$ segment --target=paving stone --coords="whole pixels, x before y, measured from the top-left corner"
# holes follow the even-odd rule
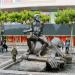
[[[61,73],[75,73],[75,64],[69,65],[66,66],[66,68],[63,71],[54,72],[55,74],[53,74],[53,73],[51,74],[51,72],[48,74],[47,75],[61,75]],[[2,62],[8,61],[9,59],[11,59],[11,48],[9,48],[9,52],[4,52],[4,53],[2,53],[0,52],[0,65]],[[17,57],[23,54],[27,50],[27,46],[25,47],[23,46],[18,47],[18,56]],[[2,73],[0,72],[0,75],[28,75],[28,74],[13,74],[13,73]],[[73,53],[72,57],[73,56],[73,58],[72,61],[75,61],[75,54]],[[33,74],[33,75],[40,75],[40,74]],[[62,74],[62,75],[69,75],[69,74]],[[43,73],[43,74],[41,74],[41,75],[46,75],[46,74]],[[18,68],[19,64],[17,64],[17,68]],[[74,48],[75,51],[75,48]],[[70,74],[71,75],[71,74]]]

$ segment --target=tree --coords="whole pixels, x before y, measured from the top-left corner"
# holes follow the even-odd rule
[[[61,10],[57,12],[55,22],[58,24],[63,24],[61,25],[65,24],[69,25],[71,28],[71,46],[73,46],[73,38],[72,40],[73,36],[72,38],[73,32],[73,25],[75,25],[75,9],[64,9],[66,10]]]
[[[18,12],[12,12],[8,14],[8,21],[11,22],[21,22],[21,14]]]
[[[44,23],[49,22],[50,18],[50,16],[49,15],[41,14],[40,14],[42,22]]]
[[[21,16],[22,14],[22,21],[29,25],[31,25],[31,23],[33,19],[34,13],[31,11],[24,10],[24,12],[23,10]]]
[[[3,39],[3,35],[4,31],[3,26],[6,21],[7,23],[7,20],[8,12],[4,12],[0,11],[0,31],[2,41]]]
[[[6,22],[12,22],[10,23],[15,22],[16,22],[24,24],[32,25],[34,19],[34,15],[37,14],[39,14],[41,18],[41,21],[44,23],[49,22],[50,18],[50,16],[43,14],[39,11],[34,11],[26,10],[22,10],[24,11],[16,12],[17,11],[9,12],[4,11],[6,12],[4,12],[0,11],[0,24],[2,25]]]
[[[40,13],[40,11],[34,11],[26,10],[22,10],[24,11],[16,12],[10,12],[8,15],[7,20],[10,22],[16,22],[23,23],[31,25],[34,19],[34,15],[37,14],[39,14],[41,17],[41,19],[43,23],[48,22],[49,22],[50,18],[50,16],[43,14]]]

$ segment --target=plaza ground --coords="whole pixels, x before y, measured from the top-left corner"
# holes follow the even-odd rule
[[[0,51],[0,65],[3,63],[8,61],[12,59],[11,55],[11,51],[13,47],[14,46],[10,45],[8,47],[8,52],[4,51],[4,53],[1,53]],[[0,70],[0,75],[37,75],[41,75],[37,73],[36,71],[36,73],[32,73],[30,74],[27,72],[28,73],[24,72],[20,71],[21,72],[17,71],[12,71],[10,69],[10,73],[8,70]],[[20,45],[16,46],[18,51],[18,53],[17,57],[21,56],[23,54],[27,51],[28,47],[26,44],[22,44],[24,45]],[[63,73],[42,73],[40,74],[42,75],[58,75],[62,74],[67,75]],[[74,47],[72,51],[69,52],[72,54],[72,61],[75,62],[75,49]],[[14,74],[12,73],[14,72]]]

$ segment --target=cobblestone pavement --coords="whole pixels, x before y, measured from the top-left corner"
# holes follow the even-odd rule
[[[10,51],[8,52],[0,53],[0,64],[3,62],[7,61],[11,59],[11,52]],[[23,54],[24,52],[23,51],[19,51],[17,57]]]
[[[11,48],[8,48],[8,52],[4,51],[3,54],[1,51],[0,54],[0,64],[1,64],[10,60],[11,58],[12,60],[11,53]],[[24,51],[23,49],[22,52],[20,47],[19,49],[18,47],[18,53],[17,57],[21,56],[26,50]],[[11,73],[13,74],[9,73],[3,73],[1,70],[0,75],[21,75],[19,74],[15,74]],[[20,49],[20,52],[19,50]],[[2,72],[2,73],[1,74],[1,72]]]
[[[71,74],[67,74],[70,73],[70,72],[73,73],[74,72],[75,73],[75,65],[73,64],[73,66],[72,67],[68,67],[69,68],[68,71],[63,71],[61,73],[60,72],[57,72],[57,73],[49,73],[49,74],[44,74],[44,73],[43,74],[20,74],[20,73],[17,74],[17,73],[16,74],[13,74],[13,73],[8,73],[8,71],[7,72],[6,71],[0,71],[0,75],[71,75]],[[0,65],[1,63],[5,62],[11,59],[11,50],[12,50],[12,46],[9,46],[9,48],[8,48],[8,52],[4,52],[4,53],[2,53],[0,52]],[[18,56],[17,57],[23,54],[23,53],[25,53],[28,48],[27,46],[17,46],[17,50],[18,50]],[[72,61],[75,61],[75,48],[74,48],[74,51],[72,51],[73,54],[72,54],[72,58],[73,60]],[[70,70],[71,69],[71,70]],[[64,74],[63,74],[64,73]],[[66,74],[65,74],[66,73]],[[72,75],[73,75],[73,74]]]
[[[9,47],[8,50],[8,52],[5,51],[3,52],[4,53],[0,52],[0,64],[3,62],[7,61],[11,59],[11,53],[12,47]],[[24,52],[25,54],[26,49],[27,51],[26,47],[24,47],[20,46],[22,47],[17,47],[18,53],[17,57],[23,54]]]

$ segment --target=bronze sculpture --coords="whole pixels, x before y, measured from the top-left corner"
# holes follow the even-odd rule
[[[41,24],[40,17],[37,13],[35,16],[34,14],[34,21],[31,28],[33,29],[31,29],[32,35],[30,36],[31,37],[27,39],[27,43],[29,48],[28,50],[29,54],[34,54],[38,55],[38,56],[43,54],[40,53],[42,53],[44,49],[48,46],[48,43],[44,40],[41,38],[40,38],[42,35],[44,24]],[[34,51],[35,46],[37,41],[41,43],[42,44],[41,51],[40,52],[36,52],[36,54]],[[31,41],[32,43],[33,41],[34,46],[33,48]]]

